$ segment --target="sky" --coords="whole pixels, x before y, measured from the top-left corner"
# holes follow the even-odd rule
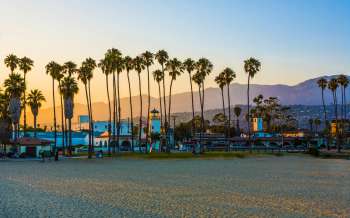
[[[235,82],[246,83],[247,77],[243,70],[243,61],[252,56],[262,61],[262,70],[252,81],[258,84],[284,84],[293,85],[308,79],[328,74],[350,73],[350,1],[343,0],[193,0],[55,0],[0,0],[0,84],[8,75],[9,69],[5,68],[3,61],[8,54],[13,53],[20,57],[27,56],[34,60],[35,67],[28,75],[28,89],[41,89],[48,100],[44,106],[51,106],[51,79],[45,72],[45,65],[52,60],[61,63],[71,60],[80,65],[83,60],[88,57],[100,60],[108,48],[118,48],[125,55],[135,56],[147,50],[154,52],[164,48],[171,57],[176,57],[182,60],[189,57],[196,59],[207,57],[214,65],[213,72],[206,81],[206,87],[217,87],[213,78],[226,67],[230,67],[238,74]],[[98,68],[94,73],[92,84],[93,95],[92,100],[106,102],[105,79]],[[174,84],[173,93],[188,92],[189,88],[188,74],[183,74]],[[126,76],[124,72],[121,76],[121,97],[128,97]],[[132,72],[132,95],[138,95],[137,74]],[[146,71],[142,75],[143,84],[141,92],[146,93]],[[84,103],[84,92],[80,91],[76,99],[77,102]],[[158,91],[152,80],[151,96],[158,96]],[[159,65],[155,64],[151,70],[159,69]]]

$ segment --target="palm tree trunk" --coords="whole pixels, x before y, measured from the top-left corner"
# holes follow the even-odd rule
[[[335,90],[333,93],[333,94],[335,114],[336,130],[336,139],[337,151],[340,152],[339,137],[339,133],[338,118],[337,102],[337,95]]]
[[[140,73],[138,73],[139,87],[140,104],[140,110],[139,125],[139,134],[138,141],[139,151],[141,154],[141,141],[142,125],[142,100],[141,85]]]
[[[147,125],[146,123],[147,128],[146,141],[146,148],[145,153],[149,152],[147,150],[147,149],[149,137],[149,128],[150,112],[150,79],[149,66],[147,66],[147,73],[148,89],[148,104],[147,119]]]
[[[121,114],[120,97],[120,83],[119,81],[120,75],[121,74],[117,73],[117,99],[118,111],[117,128],[117,147],[119,152],[119,144],[120,132],[121,118]]]
[[[251,139],[250,121],[250,75],[248,75],[248,79],[247,92],[247,107],[248,113],[247,111],[248,117],[248,144],[250,151],[251,152],[252,152]]]
[[[163,97],[164,105],[163,103],[164,107],[164,117],[165,117],[164,121],[165,135],[165,140],[166,146],[167,148],[167,141],[168,135],[167,137],[168,131],[167,114],[167,110],[166,97],[165,80],[164,64],[162,64],[162,70],[164,77],[162,82],[163,84]]]
[[[204,105],[205,99],[204,101],[205,97],[205,91],[204,80],[202,83],[202,97],[201,112],[201,131],[202,129],[201,134],[201,144],[200,142],[201,148],[201,153],[205,152],[204,151],[204,148],[202,144],[202,140],[204,131]]]
[[[64,120],[63,103],[63,96],[61,90],[61,84],[59,80],[60,97],[61,113],[61,124],[62,140],[62,152],[64,156],[65,154],[65,127],[66,129]]]
[[[37,136],[37,115],[34,115],[34,138],[38,137]]]
[[[322,101],[324,113],[324,123],[325,127],[327,130],[327,134],[329,134],[329,131],[327,117],[327,113],[324,97],[324,90],[323,88],[321,93],[322,97]],[[327,150],[330,150],[329,143],[329,142],[326,138],[329,136],[326,136],[324,140],[326,141],[327,146]]]
[[[168,115],[168,120],[167,122],[169,125],[170,128],[171,116],[171,99],[172,93],[173,79],[171,79],[170,85],[169,96]],[[167,142],[167,152],[170,152],[169,142],[168,144]],[[174,135],[174,130],[173,133]],[[175,131],[175,128],[174,129]]]
[[[24,135],[25,135],[27,126],[26,123],[27,125],[26,118],[26,105],[27,107],[26,102],[26,73],[24,73],[24,82],[25,86],[23,94],[24,96],[23,95],[24,99],[24,106],[23,104],[24,112],[24,117],[23,122],[24,120],[23,131]]]
[[[111,105],[110,98],[109,89],[108,74],[106,74],[106,85],[107,93],[108,105],[109,115],[108,132],[108,153],[111,154],[110,146],[111,138]]]
[[[55,99],[55,89],[54,78],[52,78],[52,88],[53,94],[52,92],[53,100],[53,105],[54,121],[54,149],[53,147],[54,153],[56,153],[57,145],[57,132],[56,125],[57,127],[56,120],[56,114]]]
[[[195,116],[194,103],[193,88],[192,81],[192,76],[190,72],[189,71],[190,85],[191,91],[191,95],[192,111],[192,120],[191,125],[192,123],[191,137],[193,138],[195,131],[195,127],[194,120]]]
[[[91,151],[93,154],[94,150],[94,125],[93,118],[92,114],[93,114],[92,110],[92,106],[91,91],[91,86],[90,81],[89,79],[88,84],[89,97],[90,111],[90,118],[89,120],[91,124]]]
[[[225,104],[224,97],[224,95],[223,88],[220,88],[221,93],[222,103],[223,114],[226,120]],[[225,136],[227,142],[227,123],[225,119]]]
[[[113,133],[112,131],[113,139],[113,153],[117,152],[116,151],[115,142],[116,120],[116,85],[115,76],[115,72],[113,72]]]
[[[200,111],[202,112],[202,97],[201,86],[202,85],[198,84],[198,91],[200,103]],[[199,140],[200,146],[201,148],[202,138],[202,118],[200,121],[200,136]],[[202,113],[201,114],[202,117]]]
[[[230,84],[227,84],[227,88],[228,102],[228,111],[229,115],[228,130],[228,137],[231,137],[231,110],[230,95]]]
[[[90,113],[89,97],[88,93],[87,88],[86,82],[85,84],[84,82],[84,87],[86,98],[87,106],[89,117],[89,138],[88,153],[88,158],[90,159],[92,158],[91,147],[91,128]]]
[[[161,89],[160,82],[158,82],[159,99],[160,108],[161,124],[161,132],[163,128],[164,127],[163,120],[163,115],[162,102]],[[158,152],[161,152],[161,141],[160,144]],[[165,109],[166,111],[166,108]]]
[[[128,86],[129,90],[129,99],[130,111],[131,127],[131,142],[132,152],[134,152],[134,133],[133,118],[133,114],[132,99],[131,86],[130,82],[130,78],[129,71],[127,71]]]
[[[71,157],[72,153],[72,132],[71,123],[71,119],[68,119],[69,137],[68,136],[69,144],[69,154]]]

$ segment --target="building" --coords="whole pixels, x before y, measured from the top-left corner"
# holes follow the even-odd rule
[[[10,150],[17,150],[20,155],[26,154],[25,155],[25,156],[30,157],[40,157],[40,153],[43,151],[51,151],[51,145],[52,141],[36,138],[27,137],[23,137],[16,140],[11,140],[12,149],[11,147]]]
[[[155,109],[154,109],[150,112],[149,129],[150,130],[148,130],[150,134],[161,134],[161,123],[159,111]]]

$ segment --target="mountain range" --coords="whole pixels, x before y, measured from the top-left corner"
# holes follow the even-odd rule
[[[261,94],[265,97],[278,97],[283,105],[320,105],[322,102],[320,89],[317,85],[317,80],[320,78],[313,78],[305,81],[293,86],[280,84],[274,85],[266,85],[252,84],[250,89],[251,99],[260,94]],[[191,112],[191,92],[185,92],[172,95],[172,112],[176,113],[185,112]],[[230,87],[231,105],[239,105],[246,104],[247,86],[246,84],[232,83]],[[205,91],[205,110],[220,109],[222,104],[220,89],[218,88],[207,88]],[[94,120],[108,120],[108,104],[103,102],[95,102],[92,106],[94,114]],[[40,110],[37,123],[49,125],[52,121],[53,108],[44,108]],[[121,115],[123,119],[129,117],[129,98],[121,98]],[[73,119],[76,123],[78,115],[86,114],[87,110],[85,105],[76,103],[74,110],[74,117]],[[139,116],[140,107],[139,102],[139,96],[133,96],[132,99],[134,117]],[[198,93],[196,90],[194,93],[195,110],[199,111],[200,109]],[[325,90],[325,102],[330,105],[332,101],[331,91]],[[159,108],[159,103],[158,98],[151,97],[151,108]],[[147,96],[143,94],[143,116],[146,116],[147,106]],[[60,109],[58,106],[56,110],[58,121],[60,124]],[[29,109],[27,117],[29,123],[32,123],[32,117]],[[332,76],[323,77],[329,80],[337,75]],[[227,91],[225,87],[225,98],[227,98]]]

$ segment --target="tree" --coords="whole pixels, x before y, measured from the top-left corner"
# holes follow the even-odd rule
[[[61,119],[61,123],[62,141],[62,147],[63,155],[65,155],[65,148],[67,143],[66,142],[66,122],[64,118],[64,111],[63,100],[63,96],[60,90],[61,90],[61,80],[62,80],[64,76],[63,67],[59,65],[57,67],[60,69],[58,74],[57,72],[56,79],[58,83],[59,92],[60,96],[60,103]]]
[[[161,127],[163,127],[163,114],[162,103],[161,88],[160,84],[164,78],[164,75],[162,71],[160,70],[155,70],[153,73],[154,80],[156,81],[158,85],[159,97],[159,102],[161,122]]]
[[[37,133],[36,135],[37,129],[37,118],[39,110],[42,105],[42,101],[43,103],[45,100],[45,98],[41,91],[37,89],[34,89],[33,91],[32,89],[28,96],[28,100],[27,104],[30,106],[34,119],[34,137],[37,137]]]
[[[223,112],[223,114],[226,118],[225,107],[224,93],[223,89],[226,84],[225,75],[222,73],[219,74],[219,75],[215,77],[215,81],[218,85],[221,91],[222,106]],[[225,136],[227,141],[227,139],[228,135],[227,124],[225,125],[226,131]]]
[[[155,58],[161,66],[163,77],[163,81],[162,79],[163,85],[163,96],[164,114],[164,118],[165,116],[163,127],[164,125],[165,131],[166,133],[167,131],[167,112],[166,107],[167,109],[166,98],[165,80],[165,66],[169,58],[168,53],[164,50],[160,50],[155,54]]]
[[[21,96],[25,88],[24,80],[21,76],[20,74],[15,73],[11,73],[8,79],[6,79],[4,83],[4,87],[6,88],[5,92],[7,93],[10,98],[9,104],[8,107],[9,116],[14,126],[15,132],[15,138],[16,140],[19,136],[19,130],[18,126],[20,118],[21,112]]]
[[[70,77],[75,73],[77,72],[77,66],[74,62],[70,61],[69,61],[65,63],[64,62],[63,69],[64,73]]]
[[[23,72],[24,78],[24,83],[25,85],[23,93],[23,99],[24,103],[23,105],[24,111],[24,115],[23,113],[24,119],[23,132],[25,133],[27,127],[26,118],[26,75],[32,68],[34,63],[31,59],[27,57],[22,57],[24,58],[19,59],[19,67],[22,72]]]
[[[327,127],[327,113],[325,101],[324,96],[324,90],[327,88],[328,82],[325,78],[320,78],[317,82],[318,86],[321,90],[322,101],[324,116],[324,122],[326,129]]]
[[[57,129],[56,114],[55,95],[55,81],[59,76],[61,74],[62,68],[60,65],[53,61],[52,61],[46,65],[46,73],[51,76],[52,80],[52,89],[53,107],[53,112],[54,130],[54,152],[56,152],[57,140]]]
[[[148,128],[149,130],[150,111],[150,75],[149,68],[153,63],[153,55],[151,52],[147,51],[142,54],[142,57],[144,61],[144,65],[146,66],[147,72],[147,78],[148,86],[147,84],[148,90],[148,105],[147,116],[146,129],[147,127],[146,136],[146,143],[149,143],[149,133]],[[145,151],[147,152],[147,147]]]
[[[121,55],[116,59],[116,63],[117,81],[117,104],[118,106],[117,111],[118,115],[117,122],[117,136],[116,143],[119,150],[119,144],[121,120],[121,110],[120,93],[120,75],[124,69],[124,65],[125,66],[123,57]]]
[[[78,92],[79,91],[77,82],[76,82],[75,78],[68,76],[63,79],[61,83],[61,91],[63,95],[64,99],[64,106],[65,118],[68,119],[68,135],[69,133],[68,142],[68,148],[69,155],[72,155],[72,128],[71,121],[73,117],[74,107],[74,97]]]
[[[229,112],[228,123],[229,135],[227,136],[231,137],[230,133],[231,125],[231,107],[230,90],[230,85],[232,81],[236,78],[236,74],[233,70],[229,68],[225,68],[222,73],[224,78],[225,84],[227,88],[228,104],[228,114]]]
[[[137,56],[134,60],[134,68],[138,74],[139,87],[140,105],[140,110],[139,125],[139,129],[138,134],[139,132],[138,143],[140,153],[141,151],[141,143],[142,125],[142,108],[143,106],[142,101],[141,84],[141,80],[140,76],[143,69],[144,71],[145,67],[144,62],[142,58],[143,57]]]
[[[318,128],[321,124],[321,120],[318,118],[317,117],[314,121],[315,131],[315,133],[318,133]]]
[[[340,152],[339,135],[338,115],[338,111],[337,104],[338,106],[337,99],[337,90],[339,85],[337,79],[334,78],[330,80],[328,84],[328,89],[331,90],[333,98],[333,102],[335,114],[336,132],[336,137],[337,151]]]
[[[309,122],[309,126],[310,132],[313,132],[313,127],[314,121],[311,117],[308,121]]]
[[[195,61],[190,58],[187,58],[184,62],[183,64],[184,68],[187,72],[189,74],[190,88],[191,92],[192,114],[192,120],[194,120],[195,115],[194,106],[193,86],[192,83],[192,73],[195,69],[196,65]],[[195,131],[195,127],[193,122],[192,123],[192,131],[191,129],[192,137],[193,137]]]
[[[344,75],[339,75],[337,79],[339,85],[341,90],[341,118],[342,120],[346,119],[346,89],[349,84],[349,79]],[[342,122],[343,124],[343,121]]]
[[[130,111],[131,129],[131,142],[132,152],[134,152],[134,132],[133,115],[132,97],[131,89],[130,76],[130,71],[134,69],[134,65],[133,60],[131,57],[127,56],[124,59],[124,68],[126,69],[127,73],[128,86],[129,92],[129,101]]]
[[[111,127],[112,118],[111,105],[109,90],[109,81],[108,77],[111,72],[109,68],[109,64],[106,56],[105,54],[105,58],[100,60],[98,67],[101,68],[102,72],[105,76],[106,88],[107,93],[108,109],[109,114],[108,112],[109,117],[108,121],[108,151],[109,155],[111,153],[110,149],[111,133],[112,132]]]
[[[208,59],[204,58],[200,58],[196,63],[196,73],[197,74],[193,75],[193,81],[197,84],[199,88],[199,92],[201,113],[201,123],[200,142],[200,149],[203,153],[202,138],[205,123],[204,122],[204,107],[205,97],[204,92],[205,94],[205,88],[204,83],[206,76],[207,76],[211,73],[213,69],[213,65],[212,64]]]
[[[183,67],[182,62],[175,58],[170,60],[169,60],[166,65],[166,69],[169,73],[169,75],[171,79],[169,91],[169,96],[168,121],[167,121],[170,125],[171,113],[171,102],[172,92],[173,82],[178,78],[176,77],[180,76],[183,71]],[[171,147],[167,146],[167,152],[170,152],[170,148]],[[166,134],[167,136],[167,133]]]
[[[88,58],[82,63],[81,67],[77,70],[78,74],[78,80],[82,81],[84,85],[85,92],[87,105],[87,109],[89,117],[89,141],[88,158],[90,159],[92,158],[93,146],[92,137],[93,139],[93,133],[92,129],[93,123],[92,119],[91,104],[90,88],[89,81],[92,79],[93,75],[93,71],[96,66],[96,64],[93,59]]]
[[[4,60],[5,66],[9,68],[10,68],[11,73],[14,73],[14,70],[18,67],[19,63],[19,60],[17,56],[13,54],[11,54],[7,56]]]
[[[236,127],[237,135],[240,135],[240,131],[239,118],[241,114],[242,110],[241,107],[237,106],[236,106],[233,108],[234,112],[234,113],[236,117]]]
[[[261,64],[260,61],[254,58],[250,58],[244,61],[244,69],[245,71],[248,75],[247,94],[247,99],[248,117],[248,144],[250,147],[250,152],[251,150],[251,138],[250,119],[250,80],[254,78],[255,75],[259,72],[261,68]]]

